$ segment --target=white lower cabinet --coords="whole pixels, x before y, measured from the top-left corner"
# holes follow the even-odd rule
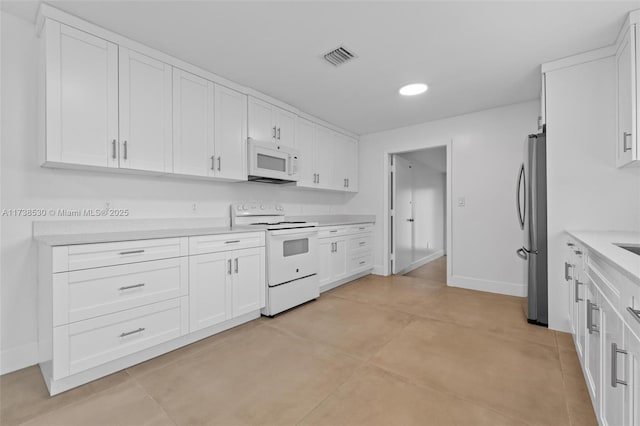
[[[39,245],[39,348],[42,372],[51,394],[55,394],[258,317],[265,304],[265,252],[263,232],[242,233],[60,246]]]
[[[596,415],[600,424],[610,426],[640,425],[640,337],[640,316],[630,311],[631,307],[637,310],[640,299],[640,287],[614,268],[615,266],[577,241],[570,238],[567,242],[567,248],[565,262],[565,281],[569,287],[571,328],[574,340]]]
[[[318,244],[319,250],[319,283],[322,290],[327,290],[346,281],[351,277],[369,271],[372,267],[372,227],[369,223],[364,225],[320,227]]]

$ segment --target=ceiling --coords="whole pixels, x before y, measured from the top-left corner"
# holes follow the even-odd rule
[[[412,151],[400,155],[411,162],[419,162],[436,172],[442,173],[446,173],[446,146],[438,146],[440,147],[429,148],[416,151]]]
[[[533,1],[371,2],[321,1],[275,2],[161,1],[121,1],[86,0],[49,2],[61,9],[291,104],[306,112],[359,134],[369,133],[539,98],[539,67],[542,63],[612,44],[627,12],[640,6],[640,1]],[[352,62],[335,68],[321,59],[322,54],[343,44],[359,56]],[[6,11],[33,21],[38,2],[2,0],[1,7]],[[412,98],[401,97],[397,91],[400,86],[411,82],[423,82],[429,85],[428,93]]]

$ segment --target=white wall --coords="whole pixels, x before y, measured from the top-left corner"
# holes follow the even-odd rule
[[[389,267],[383,261],[385,249],[383,243],[384,195],[386,151],[405,152],[452,142],[452,167],[451,174],[453,203],[452,210],[452,240],[447,242],[448,252],[453,258],[451,284],[509,294],[524,295],[524,264],[515,254],[515,250],[522,246],[522,236],[515,212],[515,188],[517,175],[523,155],[524,142],[528,134],[536,132],[539,101],[523,103],[363,136],[360,145],[360,191],[346,206],[354,213],[375,213],[377,217],[376,228],[375,264],[377,273],[386,273]],[[456,200],[465,196],[467,206],[458,208]]]
[[[19,208],[100,208],[108,201],[115,208],[128,208],[131,213],[130,218],[207,217],[228,216],[229,203],[247,200],[276,200],[282,202],[289,214],[310,214],[343,213],[349,196],[339,193],[311,191],[250,183],[235,184],[170,178],[47,169],[39,167],[37,159],[37,103],[36,74],[38,57],[36,31],[31,23],[1,12],[1,77],[2,109],[0,191],[2,209]],[[37,320],[36,305],[36,248],[32,241],[31,218],[1,217],[0,238],[0,372],[36,363]],[[193,211],[194,202],[198,208]]]
[[[616,107],[615,64],[612,57],[546,73],[547,157],[548,214],[549,302],[549,328],[569,331],[568,313],[569,289],[564,280],[564,230],[640,230],[640,170],[636,168],[616,169],[615,164],[615,115]]]

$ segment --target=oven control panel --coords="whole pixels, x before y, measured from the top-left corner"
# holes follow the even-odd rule
[[[248,203],[237,203],[231,205],[231,211],[233,216],[285,216],[284,208],[281,204],[272,203],[246,202]]]

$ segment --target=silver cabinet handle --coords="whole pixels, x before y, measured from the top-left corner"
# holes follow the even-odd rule
[[[361,242],[360,241],[359,246],[363,246],[367,243],[365,242]]]
[[[574,250],[574,253],[577,255],[582,255],[583,253],[582,251],[578,250]]]
[[[137,288],[144,287],[145,285],[145,283],[141,283],[133,285],[120,287],[119,290],[122,291]]]
[[[315,172],[313,175],[313,181],[314,185],[316,183],[316,179],[317,175]]]
[[[567,242],[566,245],[570,247],[572,247],[576,244],[569,242]]]
[[[350,180],[351,179],[347,178],[347,188],[351,187],[350,186]]]
[[[320,181],[320,175],[318,172],[317,177],[317,182],[319,185]]]
[[[633,134],[630,132],[624,132],[623,137],[623,152],[626,152],[632,149],[632,147],[631,146],[627,147],[627,139]]]
[[[123,255],[138,254],[143,253],[146,251],[143,249],[139,249],[141,250],[134,250],[121,252],[118,254]]]
[[[278,127],[277,132],[277,139],[280,140],[281,138],[281,129],[282,128]]]
[[[360,261],[359,264],[361,265],[367,263],[364,261]]]
[[[239,240],[228,240],[230,241],[225,241],[225,244],[239,243],[241,241]]]
[[[336,233],[339,231],[337,230],[332,230],[328,232],[332,233]]]
[[[211,156],[211,170],[215,170],[215,156]]]
[[[575,282],[575,302],[578,303],[579,301],[583,301],[584,300],[579,297],[579,286],[585,284],[576,279]]]
[[[239,259],[237,258],[235,258],[235,268],[234,268],[236,275],[239,271]]]
[[[276,136],[276,126],[273,126],[273,136],[272,136],[275,140]]]
[[[569,281],[573,278],[569,275],[569,271],[572,266],[572,265],[567,262],[565,262],[565,281]]]
[[[142,327],[132,331],[120,333],[119,337],[124,337],[142,332],[146,329]]]
[[[611,386],[616,388],[618,384],[627,385],[626,381],[618,379],[617,376],[617,355],[622,354],[627,355],[627,350],[618,349],[617,345],[614,341],[611,345]]]
[[[112,144],[112,158],[115,159],[117,158],[116,147],[116,139],[113,139]]]
[[[600,309],[597,305],[597,304],[592,303],[588,298],[587,303],[587,328],[590,334],[594,332],[598,332],[600,331],[599,326],[593,323],[593,311],[599,311]]]
[[[640,310],[634,309],[631,307],[627,307],[627,309],[626,309],[633,317],[636,321],[640,322]]]
[[[128,142],[125,140],[123,144],[124,148],[124,160],[127,160],[128,156]]]
[[[232,260],[230,259],[228,259],[228,275],[231,275],[232,273]]]
[[[218,156],[218,166],[217,170],[220,171],[221,171],[221,156]]]

